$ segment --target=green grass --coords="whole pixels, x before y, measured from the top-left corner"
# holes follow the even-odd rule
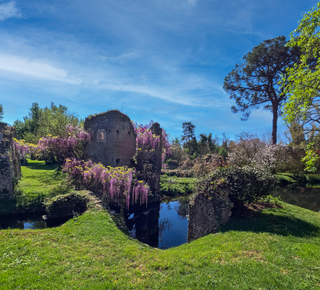
[[[280,185],[285,186],[293,184],[297,184],[304,185],[307,187],[314,188],[319,188],[320,186],[320,175],[318,174],[309,174],[295,175],[292,173],[277,173],[276,176]]]
[[[0,213],[10,213],[10,211],[30,212],[41,210],[43,201],[47,198],[70,192],[71,188],[69,183],[66,178],[66,174],[56,171],[56,165],[46,165],[44,161],[38,161],[28,160],[28,164],[21,167],[22,177],[15,189],[16,198],[8,201],[0,206]]]
[[[130,238],[117,228],[113,220],[106,211],[99,209],[91,209],[82,215],[70,220],[60,227],[41,230],[0,230],[0,289],[173,289],[320,289],[320,213],[314,212],[280,202],[283,208],[270,208],[257,213],[249,220],[232,220],[217,233],[206,236],[191,243],[165,250],[155,249]],[[23,171],[24,176],[20,186],[29,194],[34,193],[40,181],[49,183],[39,193],[44,192],[47,197],[59,187],[64,177],[55,177],[54,168],[49,168],[42,164],[31,162]],[[28,183],[35,188],[29,191]],[[29,183],[29,178],[34,181]]]
[[[1,289],[149,289],[299,289],[320,289],[320,214],[283,203],[283,208],[265,210],[249,221],[233,221],[219,233],[206,236],[191,243],[167,250],[154,249],[128,237],[117,228],[107,212],[100,210],[91,210],[59,227],[43,230],[0,230],[0,281]]]
[[[194,192],[197,180],[196,178],[180,177],[173,176],[161,175],[160,181],[161,191],[161,195],[171,196],[188,195]]]

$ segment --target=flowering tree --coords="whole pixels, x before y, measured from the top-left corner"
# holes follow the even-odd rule
[[[278,149],[279,145],[270,145],[263,142],[258,138],[254,135],[246,133],[242,133],[239,138],[238,142],[232,142],[230,145],[230,152],[228,156],[228,160],[230,165],[245,166],[259,166],[269,168],[273,167],[277,159],[276,153]]]
[[[55,156],[59,167],[63,164],[64,159],[68,157],[73,157],[79,159],[83,157],[84,148],[87,143],[91,138],[91,134],[78,127],[75,127],[71,124],[67,124],[65,133],[64,133],[59,136],[53,136],[49,135],[40,139],[38,143],[39,148],[41,151],[45,151]]]
[[[85,188],[99,194],[107,199],[108,202],[113,201],[121,205],[125,203],[126,207],[129,208],[130,203],[136,203],[139,201],[141,206],[142,203],[147,203],[149,190],[149,186],[142,181],[135,180],[133,170],[126,167],[105,167],[100,163],[95,165],[90,159],[89,161],[77,160],[74,158],[66,158],[64,166],[64,171],[68,173],[70,179],[78,189]]]

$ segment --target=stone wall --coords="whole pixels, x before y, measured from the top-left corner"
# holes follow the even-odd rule
[[[162,165],[162,157],[161,159],[162,151],[162,129],[158,123],[154,123],[151,128],[152,134],[160,136],[160,141],[155,149],[156,150],[148,151],[138,150],[137,159],[137,169],[138,179],[145,180],[149,185],[152,193],[154,197],[150,199],[159,200],[160,198],[160,177]]]
[[[195,195],[189,206],[188,238],[186,239],[190,242],[206,235],[217,231],[220,225],[225,224],[229,219],[231,215],[232,204],[229,199],[229,193],[228,188],[220,185],[214,190],[212,190],[208,193],[199,193]]]
[[[0,122],[0,199],[7,198],[14,195],[13,186],[13,178],[21,178],[21,172],[20,157],[13,145],[13,137],[16,137],[14,128],[9,126],[5,123]]]
[[[85,152],[85,158],[91,160],[96,163],[100,162],[105,166],[130,166],[130,161],[136,152],[136,135],[132,124],[128,116],[117,110],[112,110],[107,112],[87,117],[84,123],[84,129],[92,134],[91,140],[86,147]]]

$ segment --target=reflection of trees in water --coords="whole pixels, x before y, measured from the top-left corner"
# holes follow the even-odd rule
[[[318,212],[320,211],[320,189],[316,188],[308,188],[296,186],[289,186],[284,188],[280,187],[276,188],[272,194],[274,196],[281,197],[281,199],[285,202],[305,208]]]
[[[172,222],[171,224],[168,218],[164,219],[161,219],[159,223],[159,241],[162,241],[162,234],[165,230],[169,229],[168,230],[172,228]]]
[[[179,199],[179,205],[175,207],[175,211],[176,210],[178,215],[183,219],[185,219],[187,217],[188,213],[189,197],[185,197],[187,198],[183,198]]]

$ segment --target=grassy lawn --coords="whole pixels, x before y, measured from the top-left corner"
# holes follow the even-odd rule
[[[42,230],[0,230],[0,281],[1,289],[104,289],[108,288],[121,289],[158,289],[293,289],[320,289],[320,214],[283,203],[283,208],[265,209],[250,221],[233,221],[219,233],[206,236],[189,244],[165,250],[154,249],[130,238],[118,230],[107,212],[93,209],[57,228]]]
[[[73,218],[60,227],[41,230],[0,230],[0,289],[167,289],[320,289],[320,214],[284,203],[280,203],[282,207],[268,208],[256,213],[247,220],[232,220],[218,233],[209,235],[191,243],[165,250],[155,249],[130,238],[117,228],[109,214],[104,209],[92,208],[81,216]],[[42,163],[31,161],[28,166],[23,167],[23,178],[19,186],[22,193],[21,200],[34,196],[49,197],[64,190],[65,176],[55,174],[54,167],[47,167]]]
[[[38,161],[28,160],[28,164],[21,167],[22,177],[18,185],[15,190],[17,197],[11,200],[6,203],[0,204],[0,214],[9,212],[17,209],[23,211],[39,211],[45,198],[51,197],[69,192],[71,189],[69,183],[66,178],[66,174],[59,172],[57,173],[55,165],[45,165],[45,161]]]

